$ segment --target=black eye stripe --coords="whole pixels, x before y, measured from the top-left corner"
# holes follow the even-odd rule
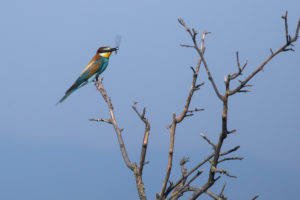
[[[109,49],[107,50],[101,50],[100,53],[109,52],[111,52],[111,50]]]

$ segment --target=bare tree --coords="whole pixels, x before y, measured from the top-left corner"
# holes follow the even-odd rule
[[[263,70],[270,60],[282,52],[290,51],[294,51],[293,47],[298,37],[300,25],[300,19],[299,19],[296,30],[293,37],[289,34],[287,16],[288,12],[281,18],[284,20],[286,41],[278,50],[274,51],[270,48],[270,55],[244,79],[239,81],[238,86],[232,89],[230,83],[241,77],[244,70],[247,65],[247,61],[243,64],[240,63],[238,51],[236,52],[237,72],[226,75],[224,79],[225,91],[221,92],[218,88],[211,73],[204,56],[205,50],[205,39],[209,32],[203,31],[200,42],[197,41],[198,32],[194,29],[189,28],[182,19],[178,19],[179,23],[183,26],[190,36],[192,40],[192,45],[181,44],[182,47],[193,48],[198,54],[198,61],[195,67],[190,67],[193,73],[191,87],[188,93],[182,112],[178,115],[175,113],[172,114],[172,123],[166,127],[170,133],[170,143],[168,155],[168,162],[164,180],[162,184],[161,189],[156,195],[156,200],[165,200],[163,199],[175,200],[183,196],[187,192],[192,192],[190,200],[196,199],[205,193],[215,200],[223,200],[227,199],[223,194],[226,184],[225,182],[221,190],[218,194],[211,191],[210,189],[222,175],[233,178],[237,177],[232,175],[227,170],[219,168],[218,164],[228,161],[235,160],[241,160],[244,158],[230,156],[231,153],[237,151],[240,145],[226,151],[222,151],[222,146],[225,139],[231,134],[236,132],[236,129],[228,130],[227,117],[228,119],[228,105],[229,97],[238,93],[246,93],[251,91],[247,88],[250,87],[249,81],[256,75]],[[221,115],[222,125],[218,141],[216,143],[212,141],[203,134],[199,135],[213,148],[213,152],[191,169],[186,169],[184,165],[190,160],[184,157],[180,162],[180,166],[182,175],[176,182],[170,182],[170,175],[172,170],[174,145],[176,130],[177,125],[186,118],[193,115],[197,112],[204,110],[199,108],[191,109],[190,104],[195,92],[199,90],[204,83],[197,83],[200,66],[203,64],[209,80],[217,97],[221,102],[223,107]],[[114,127],[118,140],[124,161],[127,167],[132,171],[135,178],[137,191],[141,200],[147,199],[145,191],[145,186],[143,182],[143,172],[147,150],[150,127],[150,121],[145,117],[146,113],[145,107],[140,113],[138,110],[135,102],[132,107],[137,115],[145,125],[144,138],[142,143],[140,159],[138,163],[130,161],[122,136],[122,132],[117,123],[113,106],[111,100],[103,86],[103,80],[102,78],[94,84],[101,94],[107,104],[110,114],[110,119],[90,119],[90,121],[95,121],[109,123]],[[209,164],[210,168],[206,182],[200,186],[193,186],[193,181],[197,179],[204,171],[200,168],[205,164]],[[257,199],[259,195],[255,195],[252,199]]]

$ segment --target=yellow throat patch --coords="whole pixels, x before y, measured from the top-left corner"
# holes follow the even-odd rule
[[[98,54],[102,57],[109,58],[111,54],[111,52],[105,52]]]

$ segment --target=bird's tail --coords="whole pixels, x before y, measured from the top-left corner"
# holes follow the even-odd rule
[[[57,104],[61,103],[71,94],[78,88],[75,82],[66,92],[64,96],[57,102]]]

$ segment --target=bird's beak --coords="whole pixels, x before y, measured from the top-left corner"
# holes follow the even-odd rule
[[[116,54],[119,49],[118,47],[114,47],[116,48],[111,48],[110,50],[111,52],[115,51]]]

